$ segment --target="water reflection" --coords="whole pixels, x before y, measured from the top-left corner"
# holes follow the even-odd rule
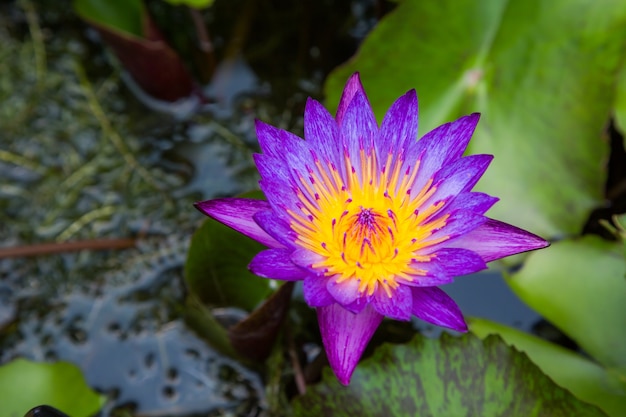
[[[110,399],[103,416],[119,406],[131,407],[138,415],[182,415],[219,410],[228,410],[242,416],[265,407],[264,392],[259,376],[237,363],[219,355],[185,326],[182,320],[176,317],[176,307],[184,295],[181,273],[186,245],[182,242],[177,250],[161,250],[162,256],[156,258],[159,248],[147,245],[144,249],[145,259],[128,268],[130,284],[120,285],[105,284],[90,291],[74,291],[57,299],[51,309],[44,308],[20,316],[19,332],[6,340],[0,358],[2,364],[19,355],[37,361],[66,360],[79,366],[90,386],[109,395]]]

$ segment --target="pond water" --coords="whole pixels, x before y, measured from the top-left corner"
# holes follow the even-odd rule
[[[349,58],[381,12],[380,2],[361,0],[337,5],[332,2],[288,2],[220,1],[202,14],[213,40],[218,65],[212,81],[203,89],[212,102],[205,104],[187,102],[175,107],[144,97],[99,41],[96,33],[77,18],[66,4],[50,1],[8,3],[0,6],[0,231],[2,248],[34,246],[39,255],[0,258],[0,364],[20,356],[40,361],[68,360],[80,366],[89,384],[111,398],[101,415],[122,415],[121,408],[145,416],[188,416],[267,415],[271,403],[261,375],[217,353],[185,325],[180,313],[185,297],[183,267],[191,235],[205,218],[191,206],[194,201],[244,192],[256,188],[257,175],[250,155],[258,150],[254,133],[255,117],[300,135],[305,97],[321,98],[322,81],[329,70]],[[461,279],[447,288],[466,314],[490,318],[528,330],[540,318],[515,298],[496,272]],[[175,29],[188,30],[185,11],[152,0],[147,4],[171,37]],[[50,254],[38,244],[55,244],[76,241],[86,250]],[[110,244],[110,250],[92,250],[98,243]],[[114,249],[114,239],[126,241],[125,248]]]

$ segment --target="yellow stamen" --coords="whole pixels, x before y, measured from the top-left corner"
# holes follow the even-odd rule
[[[431,260],[432,256],[418,254],[428,247],[448,240],[448,235],[428,239],[434,233],[445,226],[449,218],[448,213],[431,220],[443,208],[444,202],[423,206],[436,191],[432,178],[419,190],[411,190],[419,169],[419,160],[410,170],[400,161],[394,161],[392,155],[388,155],[384,165],[380,165],[374,152],[368,155],[362,148],[357,158],[358,166],[353,168],[353,162],[346,154],[344,162],[346,173],[345,184],[337,169],[315,160],[316,172],[308,172],[309,178],[300,178],[300,189],[297,194],[302,206],[301,212],[288,211],[292,218],[291,227],[297,233],[299,245],[320,255],[321,260],[312,266],[328,276],[335,276],[336,282],[340,284],[349,280],[357,280],[359,293],[370,296],[379,289],[391,298],[401,282],[408,282],[427,272],[414,264]]]

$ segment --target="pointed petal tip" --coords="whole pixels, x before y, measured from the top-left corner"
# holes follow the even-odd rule
[[[550,242],[530,232],[507,223],[493,219],[487,217],[487,221],[476,229],[454,241],[453,247],[464,247],[478,253],[487,262],[489,262],[513,255],[530,251],[541,249],[550,246]]]
[[[350,374],[342,375],[340,375],[336,373],[335,374],[339,382],[344,386],[349,386],[351,380],[352,372]]]
[[[535,247],[529,250],[531,250],[542,249],[551,246],[551,242],[548,241],[544,239],[539,236],[533,234],[533,235],[536,240],[536,247]]]
[[[469,331],[467,323],[463,318],[463,320],[457,323],[455,327],[449,327],[453,330],[461,333],[465,333]]]
[[[418,114],[418,98],[417,93],[415,89],[411,89],[397,99],[392,105],[385,116],[391,117],[395,119],[402,119],[406,117],[406,113],[414,114]],[[417,123],[417,119],[416,121],[411,120],[412,123]],[[410,138],[410,140],[414,140],[417,138]]]
[[[348,99],[348,105],[350,100],[356,92],[360,92],[365,94],[364,88],[362,82],[360,78],[360,73],[355,71],[347,80],[342,94],[342,98]]]
[[[418,318],[432,324],[450,329],[459,332],[466,332],[468,328],[462,313],[455,301],[442,290],[434,286],[432,287],[412,287],[411,290],[413,294],[413,306],[412,313]]]
[[[274,248],[282,247],[282,244],[272,237],[259,226],[254,219],[254,215],[260,211],[272,210],[269,204],[266,200],[260,200],[245,198],[220,198],[211,200],[197,202],[193,204],[200,212],[229,227],[269,247]]]
[[[211,209],[213,200],[204,200],[206,201],[202,201],[194,202],[193,204],[194,208],[195,208],[202,213],[210,217],[212,217],[210,213],[211,213]]]
[[[412,88],[405,93],[404,96],[413,100],[414,98],[417,102],[417,93],[415,88]]]
[[[360,72],[358,71],[356,71],[349,77],[346,83],[346,85],[353,83],[361,83],[360,76]]]
[[[551,243],[543,238],[531,232],[503,222],[499,222],[502,229],[509,233],[511,240],[519,245],[517,253],[522,253],[550,247]],[[488,219],[492,222],[496,221],[493,219]]]
[[[360,313],[356,314],[335,303],[328,306],[316,308],[323,343],[331,368],[343,386],[348,384],[365,348],[384,317],[369,306],[365,307]]]
[[[358,363],[358,360],[348,363],[337,364],[330,361],[330,357],[329,360],[330,366],[334,374],[340,383],[344,386],[348,386],[351,382],[351,378],[355,370]]]
[[[307,97],[305,104],[305,114],[307,113],[306,108],[307,108],[312,105],[316,104],[320,104],[318,101],[313,98],[309,96],[310,97]]]
[[[257,118],[255,118],[254,121],[255,130],[257,131],[257,134],[260,128],[261,130],[267,127],[272,127],[272,126]]]
[[[365,97],[367,102],[367,96],[364,89],[361,81],[359,72],[355,72],[347,80],[342,93],[338,106],[335,118],[338,124],[341,124],[345,113],[348,107],[355,95],[359,92]]]
[[[193,206],[204,214],[211,217],[215,218],[220,222],[220,215],[237,216],[237,212],[236,207],[242,205],[247,206],[250,201],[258,201],[262,204],[268,204],[262,200],[255,200],[239,198],[218,198],[209,200],[194,202]],[[247,217],[243,212],[241,217]]]

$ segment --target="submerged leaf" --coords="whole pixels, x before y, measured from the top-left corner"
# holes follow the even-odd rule
[[[377,350],[372,357],[362,362],[353,375],[351,384],[344,388],[327,371],[322,382],[310,388],[305,395],[295,399],[294,414],[299,417],[314,416],[361,416],[365,417],[400,416],[438,417],[451,416],[544,416],[548,417],[595,416],[606,416],[600,410],[575,398],[572,394],[556,385],[531,362],[526,355],[508,346],[498,336],[491,336],[482,341],[470,333],[458,338],[445,334],[438,340],[429,339],[419,336],[406,345],[384,345]]]
[[[269,355],[273,346],[290,304],[291,295],[294,287],[294,282],[286,282],[270,297],[258,308],[252,312],[249,316],[228,330],[228,336],[235,350],[242,355],[255,360],[265,360]]]

